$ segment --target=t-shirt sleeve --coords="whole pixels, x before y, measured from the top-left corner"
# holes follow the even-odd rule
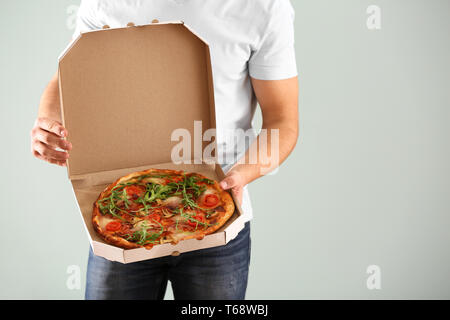
[[[272,10],[265,29],[258,47],[253,50],[248,63],[249,73],[252,78],[264,80],[278,80],[290,78],[297,76],[297,70],[294,45],[294,19],[295,13],[289,0],[276,0],[276,4]]]
[[[79,8],[77,13],[76,24],[74,32],[72,38],[73,39],[77,38],[81,33],[89,31],[101,29],[103,26],[100,22],[98,17],[98,13],[96,9],[97,4],[95,3],[98,1],[90,0],[82,0]]]

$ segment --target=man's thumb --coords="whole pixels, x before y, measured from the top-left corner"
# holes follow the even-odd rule
[[[219,184],[223,189],[229,189],[233,187],[234,187],[235,183],[236,183],[234,177],[230,176],[229,177],[225,177]]]

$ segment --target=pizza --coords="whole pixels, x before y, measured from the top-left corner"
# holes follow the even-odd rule
[[[219,229],[234,213],[235,207],[230,194],[219,186],[218,182],[210,179],[200,174],[174,170],[162,169],[148,169],[148,170],[131,173],[118,179],[103,190],[94,204],[92,219],[93,226],[96,231],[106,242],[122,248],[129,249],[143,247],[150,250],[154,245],[168,243],[175,244],[182,240],[195,238],[200,240]]]

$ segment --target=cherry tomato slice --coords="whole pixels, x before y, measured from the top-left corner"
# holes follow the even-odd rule
[[[197,223],[189,220],[188,222],[187,222],[189,226],[194,227],[198,224]]]
[[[145,192],[141,189],[141,188],[137,186],[132,185],[130,186],[125,187],[126,193],[127,193],[129,197],[136,198],[137,198]]]
[[[120,230],[122,226],[121,222],[117,221],[111,221],[113,222],[109,222],[106,226],[106,230],[108,231],[112,231],[112,232]]]
[[[204,199],[203,201],[203,205],[207,207],[212,207],[216,206],[219,202],[219,199],[217,195],[213,194],[207,194]]]
[[[203,216],[199,215],[196,215],[192,218],[195,219],[201,222],[205,222],[205,218]],[[187,221],[188,225],[189,225],[193,227],[197,226],[197,221],[193,221],[189,220]]]

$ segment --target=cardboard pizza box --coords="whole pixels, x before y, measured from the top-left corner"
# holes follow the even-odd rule
[[[201,240],[194,239],[181,241],[176,245],[169,244],[155,245],[150,251],[144,248],[124,249],[108,244],[94,231],[91,221],[93,205],[102,190],[118,178],[132,172],[153,168],[183,170],[201,173],[212,179],[221,180],[225,174],[217,163],[217,155],[202,160],[202,152],[215,141],[197,143],[194,137],[216,126],[213,81],[208,44],[182,22],[171,22],[136,26],[131,23],[123,28],[105,29],[81,34],[59,57],[59,79],[62,120],[69,133],[69,139],[73,145],[67,165],[68,174],[94,254],[113,261],[128,263],[200,249],[224,245],[234,238],[244,226],[241,208],[235,200],[236,210],[228,222],[217,231]],[[192,153],[182,153],[184,162],[173,163],[172,152],[180,140],[172,141],[172,134],[181,128],[191,136]]]

